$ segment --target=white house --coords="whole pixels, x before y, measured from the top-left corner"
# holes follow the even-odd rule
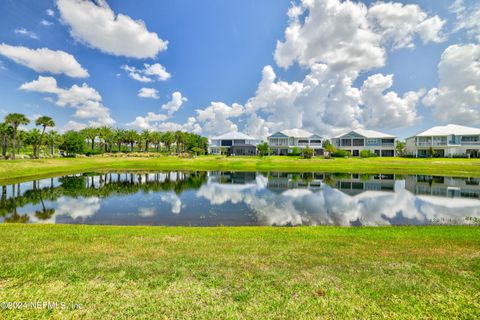
[[[267,138],[269,147],[273,150],[273,154],[282,155],[286,155],[292,152],[293,148],[297,147],[300,151],[305,148],[308,147],[314,150],[315,155],[323,155],[323,149],[322,144],[324,139],[318,135],[305,130],[296,128],[296,129],[283,130],[273,134]]]
[[[395,149],[396,143],[396,137],[392,135],[372,130],[360,129],[355,129],[355,130],[333,137],[331,143],[338,149],[348,151],[355,157],[360,156],[360,152],[363,150],[368,150],[381,157],[392,157],[396,155]]]
[[[256,155],[257,151],[256,146],[261,143],[261,140],[239,132],[230,132],[220,136],[209,138],[209,147],[208,149],[210,154],[221,154],[222,148],[225,148],[227,153],[231,155]]]
[[[452,124],[449,124],[445,126],[436,126],[406,139],[406,150],[407,154],[419,157],[426,157],[430,156],[431,150],[439,157],[451,157],[457,155],[473,157],[480,157],[480,129],[476,128]]]

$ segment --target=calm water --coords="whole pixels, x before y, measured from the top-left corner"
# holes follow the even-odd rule
[[[414,225],[437,224],[480,224],[480,178],[462,178],[418,175],[404,176],[379,174],[372,175],[317,173],[239,172],[151,172],[147,173],[89,173],[1,186],[0,211],[0,222],[85,224],[132,225],[190,225],[194,226],[241,225],[275,225],[279,226],[298,225]]]

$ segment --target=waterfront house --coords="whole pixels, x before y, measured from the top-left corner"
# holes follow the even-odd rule
[[[356,129],[354,130],[334,137],[331,142],[337,149],[342,150],[349,151],[353,157],[359,157],[362,150],[367,150],[381,157],[391,157],[395,156],[396,137],[392,135],[372,130],[360,129]]]
[[[267,138],[270,149],[272,149],[272,153],[278,155],[286,155],[292,152],[295,147],[301,151],[307,147],[313,149],[315,155],[323,155],[323,149],[322,144],[324,139],[319,135],[310,132],[305,130],[296,128],[296,129],[283,130],[273,134]]]
[[[209,145],[208,150],[210,154],[221,154],[223,148],[227,154],[232,155],[257,155],[257,150],[256,146],[261,143],[261,140],[239,132],[231,132],[215,137],[209,138]]]
[[[449,124],[445,126],[436,126],[406,139],[406,150],[407,154],[419,157],[427,157],[431,156],[446,157],[458,156],[473,157],[480,157],[480,129],[476,128],[452,124]]]

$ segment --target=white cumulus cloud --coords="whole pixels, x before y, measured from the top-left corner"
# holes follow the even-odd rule
[[[141,88],[138,93],[138,96],[141,97],[146,98],[159,99],[158,90],[157,90],[153,88]]]
[[[57,99],[55,104],[61,107],[70,107],[76,110],[74,117],[81,119],[89,119],[89,125],[92,126],[113,125],[115,121],[110,114],[110,109],[103,105],[101,95],[95,89],[90,87],[85,83],[81,86],[75,85],[66,89],[58,87],[57,83],[55,78],[39,76],[37,80],[25,83],[20,86],[20,90],[52,94],[56,95]]]
[[[480,124],[480,44],[466,44],[464,45],[453,45],[448,47],[441,56],[441,60],[438,66],[439,86],[430,90],[427,95],[423,100],[424,105],[432,108],[433,116],[439,121],[467,124]]]
[[[135,58],[154,58],[158,53],[167,49],[168,42],[160,39],[155,32],[150,32],[143,21],[139,20],[135,20],[128,16],[123,14],[115,14],[111,9],[105,0],[94,1],[72,0],[57,0],[56,3],[62,19],[69,26],[72,37],[92,47],[113,55],[130,57]]]
[[[166,81],[172,76],[167,72],[165,67],[158,63],[150,65],[151,64],[144,64],[144,69],[139,69],[132,66],[126,65],[122,65],[121,67],[126,73],[127,71],[128,76],[137,81],[146,83],[156,81]]]
[[[17,63],[25,66],[41,73],[46,72],[56,74],[64,74],[71,77],[83,78],[89,76],[88,71],[82,67],[72,55],[60,50],[54,51],[47,48],[32,49],[22,46],[13,46],[2,43],[0,46],[0,54],[12,60]]]

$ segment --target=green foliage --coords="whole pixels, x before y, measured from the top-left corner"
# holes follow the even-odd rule
[[[404,156],[406,153],[406,143],[402,141],[398,141],[395,148],[398,156]]]
[[[307,147],[303,149],[302,154],[303,158],[308,159],[312,158],[314,155],[314,150],[308,147]]]
[[[302,152],[299,148],[295,146],[296,147],[293,147],[291,151],[288,155],[293,156],[297,156],[301,154]]]
[[[350,152],[345,150],[337,149],[334,153],[330,154],[333,156],[331,157],[337,157],[341,158],[350,157],[351,155],[351,153]]]
[[[263,142],[265,143],[258,144],[257,147],[258,152],[261,157],[266,156],[270,154],[271,152],[271,150],[267,142]]]
[[[74,131],[69,131],[64,134],[64,140],[61,146],[61,149],[65,151],[67,155],[71,156],[77,154],[83,153],[85,149],[85,140],[83,135],[78,132]]]
[[[360,157],[362,158],[377,157],[378,155],[373,152],[372,152],[369,150],[361,150],[360,153]]]
[[[328,152],[329,155],[331,155],[337,151],[337,150],[333,144],[328,139],[323,141],[323,147],[324,151]]]

